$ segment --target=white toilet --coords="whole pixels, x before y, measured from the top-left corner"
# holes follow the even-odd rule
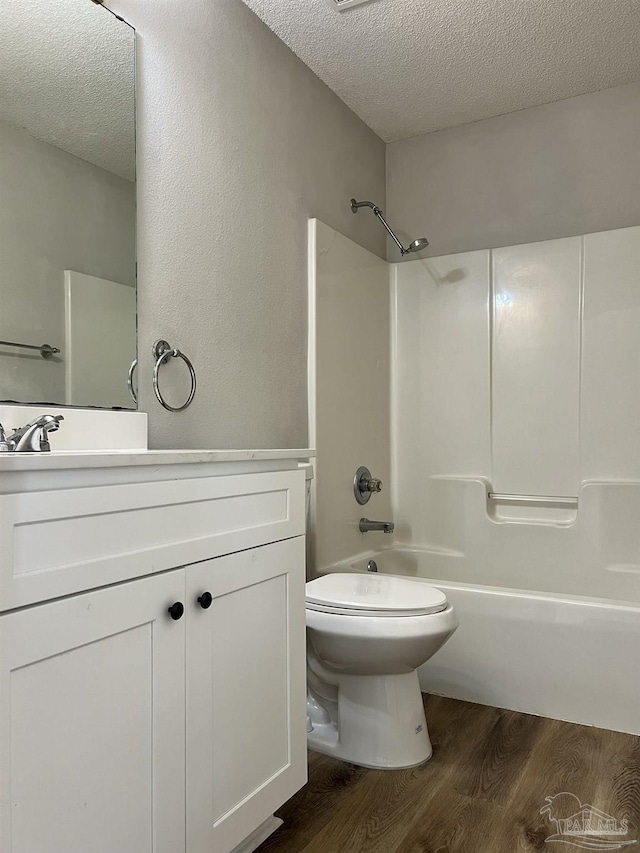
[[[364,767],[395,769],[418,765],[428,760],[432,753],[423,706],[417,671],[446,641],[457,628],[458,620],[444,593],[420,581],[370,573],[332,573],[306,583],[307,665],[308,687],[308,746],[312,749]]]

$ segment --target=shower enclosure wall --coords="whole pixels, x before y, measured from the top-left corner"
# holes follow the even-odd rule
[[[381,261],[316,220],[311,222],[311,258],[313,342],[309,365],[316,381],[311,420],[318,451],[315,505],[316,570],[363,570],[374,553],[380,570],[423,578],[444,589],[460,615],[461,629],[421,673],[424,690],[512,708],[640,733],[640,691],[635,674],[640,656],[640,399],[636,374],[640,352],[640,227],[532,244],[387,265],[386,316],[391,339],[361,335],[344,338],[334,323],[348,309],[354,317],[371,296],[361,289],[368,265],[380,276]],[[366,510],[370,518],[394,518],[395,536],[355,533],[361,509],[349,494],[352,458],[345,471],[328,460],[345,444],[354,448],[377,428],[380,442],[389,416],[391,439],[372,461],[365,442],[356,462],[374,468],[386,453],[391,467],[391,510],[375,495]],[[386,400],[369,407],[360,380],[388,360],[391,368]],[[346,420],[341,409],[349,388],[349,403],[364,417]],[[371,284],[379,301],[381,284]]]

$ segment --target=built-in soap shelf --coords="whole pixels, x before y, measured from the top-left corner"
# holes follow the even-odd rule
[[[487,491],[487,512],[493,520],[500,521],[529,522],[539,524],[556,524],[565,525],[574,523],[577,519],[578,507],[578,496],[562,496],[511,494],[506,494]]]
[[[578,510],[578,497],[568,496],[529,495],[523,494],[506,494],[487,491],[487,513],[492,520],[498,522],[513,522],[537,524],[568,525],[572,524],[577,520]]]

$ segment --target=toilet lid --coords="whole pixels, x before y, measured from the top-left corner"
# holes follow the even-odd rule
[[[447,605],[447,599],[443,592],[418,580],[375,574],[333,572],[306,583],[306,601],[310,604],[357,612],[375,611],[380,614],[410,615],[435,613],[444,610]]]

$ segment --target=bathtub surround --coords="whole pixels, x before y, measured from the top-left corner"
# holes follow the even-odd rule
[[[640,395],[633,380],[633,365],[640,363],[640,344],[635,330],[640,322],[640,227],[501,249],[467,253],[392,265],[389,303],[385,266],[378,258],[316,220],[311,227],[310,365],[311,431],[318,453],[314,500],[317,566],[322,569],[392,542],[422,549],[443,564],[441,577],[458,581],[640,603],[640,537],[630,520],[640,511]],[[358,465],[366,464],[386,485],[363,509],[353,499],[351,480]],[[394,538],[357,530],[361,515],[396,522]],[[389,481],[390,446],[393,472]]]
[[[394,511],[398,541],[422,548],[457,567],[443,576],[463,582],[640,602],[640,536],[631,520],[640,510],[640,396],[634,380],[635,365],[640,362],[640,345],[636,331],[640,320],[640,227],[559,240],[394,265],[392,273],[395,348],[394,379]],[[576,503],[539,503],[539,496],[574,498]],[[487,500],[488,493],[523,496],[523,501]]]
[[[382,256],[385,251],[384,233],[373,217],[354,217],[347,203],[352,194],[372,195],[384,205],[384,144],[239,0],[158,0],[150,4],[126,0],[111,0],[108,5],[136,28],[138,40],[138,133],[140,405],[149,415],[152,448],[301,446],[307,443],[306,390],[306,224],[309,216],[319,216]],[[187,351],[198,371],[198,394],[190,409],[178,417],[161,410],[151,390],[151,346],[159,334]],[[185,377],[180,365],[170,365],[164,378],[168,393],[179,398]]]
[[[632,669],[640,653],[640,538],[636,521],[640,510],[640,393],[636,391],[635,366],[640,360],[637,330],[640,319],[640,226],[562,239],[390,265],[391,387],[377,393],[378,411],[391,410],[392,504],[393,538],[373,533],[349,538],[340,533],[354,527],[361,507],[350,501],[349,469],[333,472],[330,463],[323,468],[323,454],[362,440],[358,422],[338,418],[332,383],[327,383],[324,414],[318,402],[318,468],[316,503],[316,570],[365,571],[372,557],[380,572],[420,578],[446,592],[460,618],[460,629],[441,652],[419,671],[423,688],[459,698],[640,734],[637,712],[640,696]],[[316,275],[316,305],[329,290],[333,315],[354,311],[351,283],[360,275],[355,269],[336,287],[330,276]],[[347,347],[339,380],[354,386],[386,355],[380,346],[366,351],[368,361],[350,374],[352,343],[344,333],[336,346]],[[341,245],[342,257],[365,260],[366,252],[318,223],[326,245]],[[317,323],[315,346],[318,365],[325,364],[332,325]],[[316,271],[328,268],[328,260],[317,253]],[[594,680],[594,666],[603,673]]]
[[[425,550],[443,564],[440,576],[461,582],[640,603],[640,536],[631,520],[640,510],[640,396],[631,374],[640,357],[637,327],[640,322],[640,227],[506,248],[391,265],[391,312],[387,298],[386,270],[378,258],[322,223],[311,222],[310,428],[318,453],[314,500],[316,565],[321,569],[394,543]],[[361,463],[382,479],[386,487],[362,509],[353,498],[351,479]],[[396,522],[394,538],[358,531],[360,516]],[[392,366],[392,400],[389,388],[389,358]],[[488,493],[508,496],[489,500]]]
[[[395,142],[387,146],[387,214],[404,238],[414,233],[427,233],[432,244],[426,253],[433,256],[554,239],[637,225],[640,221],[640,82],[626,85]],[[400,260],[389,240],[389,261]]]

